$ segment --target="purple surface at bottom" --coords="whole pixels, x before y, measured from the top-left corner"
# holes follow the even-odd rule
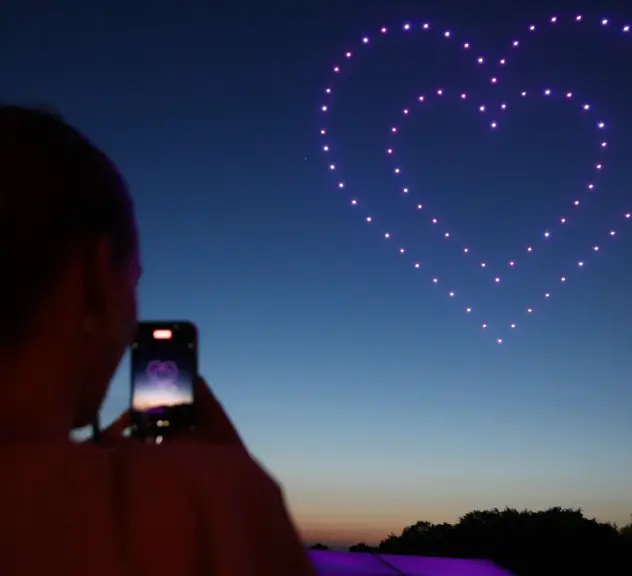
[[[503,569],[488,560],[477,560],[410,556],[382,555],[367,553],[355,553],[336,551],[309,550],[309,555],[319,576],[338,576],[355,575],[378,576],[512,576],[510,572]]]

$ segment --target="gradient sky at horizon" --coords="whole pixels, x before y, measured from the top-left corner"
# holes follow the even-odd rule
[[[53,106],[112,155],[128,181],[138,209],[145,271],[140,292],[143,319],[190,319],[199,325],[202,370],[255,453],[283,484],[306,540],[345,543],[377,540],[418,520],[451,521],[474,508],[581,506],[589,516],[625,523],[632,511],[630,346],[631,332],[632,224],[565,286],[563,292],[499,346],[456,306],[402,261],[339,197],[319,150],[320,100],[336,58],[368,32],[385,25],[437,20],[496,55],[506,54],[509,41],[531,21],[545,22],[551,14],[543,1],[497,12],[500,2],[416,2],[364,0],[362,9],[343,8],[335,0],[287,2],[107,2],[12,0],[0,8],[0,100]],[[445,82],[446,89],[469,90],[473,82],[460,55],[416,39],[393,39],[385,53],[374,50],[340,88],[339,113],[331,116],[332,142],[344,149],[345,177],[374,206],[384,206],[394,232],[407,236],[462,292],[470,291],[500,322],[546,284],[601,229],[610,227],[615,211],[632,210],[631,136],[622,127],[631,126],[629,67],[632,45],[614,34],[582,39],[584,48],[555,50],[554,34],[520,53],[516,68],[507,67],[509,93],[516,94],[520,87],[575,86],[611,118],[616,149],[606,158],[613,170],[604,177],[604,202],[585,213],[584,221],[498,296],[443,241],[392,200],[396,180],[380,165],[389,127],[409,97]],[[566,180],[585,180],[584,143],[592,144],[587,127],[560,108],[510,106],[507,131],[493,136],[447,106],[437,107],[431,121],[406,132],[407,162],[414,180],[432,181],[431,201],[462,235],[501,261],[539,218],[548,217],[550,199],[569,199]],[[129,365],[125,359],[108,396],[102,419],[109,420],[129,404]],[[610,8],[586,15],[632,18],[611,2]],[[560,18],[582,12],[576,3],[557,6]],[[493,167],[480,182],[470,179],[477,166]],[[493,161],[506,152],[513,160]]]

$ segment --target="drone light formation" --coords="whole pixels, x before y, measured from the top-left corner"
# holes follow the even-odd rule
[[[399,192],[411,199],[413,208],[429,219],[432,226],[441,230],[444,241],[452,242],[453,232],[445,227],[437,215],[427,214],[422,199],[410,183],[404,182],[405,169],[397,164],[396,140],[405,122],[415,110],[414,106],[422,106],[433,98],[453,99],[463,105],[470,106],[473,111],[488,118],[486,124],[490,130],[499,130],[502,125],[501,113],[516,106],[508,100],[497,105],[487,102],[475,102],[475,98],[464,90],[452,92],[441,87],[432,92],[415,96],[415,103],[403,108],[400,120],[390,128],[390,138],[394,140],[385,148],[387,156],[394,162],[393,172],[400,181]],[[578,190],[566,214],[562,215],[545,230],[540,233],[545,244],[552,241],[583,205],[587,195],[597,194],[599,177],[605,166],[604,156],[608,148],[607,130],[609,125],[606,120],[594,114],[593,106],[588,102],[581,100],[571,91],[559,91],[550,87],[544,87],[539,91],[522,90],[517,97],[518,101],[532,98],[561,99],[578,108],[578,113],[593,122],[596,132],[595,159],[590,178],[585,184],[585,190]],[[501,72],[511,61],[509,55],[495,60],[478,53],[474,57],[474,64],[488,74],[489,83],[494,86],[502,85]],[[498,270],[492,272],[487,262],[476,256],[469,246],[456,246],[467,259],[473,260],[486,273],[491,273],[491,285],[501,285],[504,275]],[[331,112],[331,101],[337,79],[343,67],[337,62],[331,69],[334,76],[330,85],[324,89],[325,100],[320,109],[326,120]],[[332,162],[332,144],[329,138],[329,130],[324,127],[319,131],[324,140],[322,149],[327,158],[328,169],[337,177],[341,172],[336,162]],[[431,277],[430,282],[442,289],[447,297],[458,302],[469,316],[475,310],[471,303],[463,303],[453,287],[444,287],[438,277]],[[432,33],[436,29],[428,22],[414,23],[405,21],[398,29],[403,33]],[[611,28],[626,36],[632,36],[632,26],[627,24],[615,26],[610,19],[602,18],[596,22],[597,26]],[[523,259],[535,251],[533,244],[525,247],[524,253],[513,258],[500,267],[504,272],[519,266]],[[390,27],[383,27],[373,36],[364,36],[361,40],[361,48],[380,41],[383,37],[392,35]],[[372,224],[376,223],[374,216],[369,214],[358,197],[351,191],[350,206],[363,210],[365,222]],[[555,27],[562,19],[554,15],[541,25],[532,24],[528,26],[527,38],[544,26]],[[535,303],[525,307],[518,316],[522,318],[534,314],[536,309]],[[453,31],[443,29],[438,31],[443,40],[455,41]],[[510,52],[522,48],[525,43],[520,39],[512,39],[510,46]],[[386,241],[397,243],[396,235],[389,231],[383,231],[382,236]],[[460,46],[466,53],[475,54],[471,42],[463,41]],[[578,259],[573,264],[574,269],[585,269],[587,259]],[[582,14],[571,18],[577,24],[583,25],[589,22]],[[611,228],[604,235],[604,240],[617,237],[617,229]],[[556,286],[567,284],[568,275],[559,275],[556,279]],[[628,211],[621,214],[621,222],[632,222],[632,213]],[[554,291],[549,289],[541,294],[540,301],[551,299]],[[339,189],[349,190],[347,183],[338,178],[337,185]],[[413,270],[424,270],[423,262],[413,261]],[[397,244],[397,250],[400,255],[409,254],[406,247]],[[515,331],[519,325],[517,319],[505,327]],[[487,331],[491,324],[486,320],[479,324],[481,329]],[[344,60],[351,60],[354,52],[349,50],[343,54]],[[600,252],[600,245],[592,245],[588,251],[594,253]],[[501,345],[505,339],[497,336],[496,342]]]

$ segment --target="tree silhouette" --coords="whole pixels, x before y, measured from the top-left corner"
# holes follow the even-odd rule
[[[328,550],[329,548],[329,547],[320,543],[318,543],[309,547],[309,549],[314,550]]]
[[[557,507],[542,511],[520,511],[511,508],[472,511],[462,516],[456,524],[437,524],[421,521],[405,528],[400,535],[391,534],[380,543],[377,550],[382,553],[463,558],[478,558],[491,560],[519,576],[535,576],[616,573],[632,574],[632,521],[621,529],[610,523],[603,523],[585,517],[581,509],[567,509]],[[366,552],[375,550],[365,544],[358,544],[349,548],[350,552]]]

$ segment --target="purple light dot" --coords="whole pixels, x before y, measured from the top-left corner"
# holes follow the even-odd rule
[[[550,20],[552,24],[557,22],[557,18],[558,17],[554,16],[553,17],[552,16]]]
[[[382,34],[386,34],[387,33],[387,29],[388,28],[385,27],[381,28],[381,32]]]
[[[582,20],[583,18],[583,16],[582,15],[578,15],[575,20],[578,22]]]
[[[519,45],[519,40],[518,42],[517,40],[513,42],[513,47],[518,47]]]
[[[366,220],[366,222],[370,223],[372,222],[372,218],[371,217],[367,217]]]
[[[470,48],[470,44],[467,42],[465,43],[464,43],[463,47],[464,49],[468,49]]]
[[[484,329],[486,329],[488,325],[485,323],[483,323],[481,327]]]
[[[425,30],[429,29],[429,25],[428,23],[424,23],[422,26],[423,29]]]
[[[368,37],[364,37],[362,40],[364,44],[365,44],[369,43],[369,39]]]
[[[350,58],[352,57],[352,53],[350,52],[348,52],[345,54],[346,58]]]
[[[445,37],[448,38],[451,36],[451,32],[450,31],[446,31],[444,34]]]
[[[479,64],[483,64],[484,63],[484,59],[483,57],[479,57],[477,61]]]

